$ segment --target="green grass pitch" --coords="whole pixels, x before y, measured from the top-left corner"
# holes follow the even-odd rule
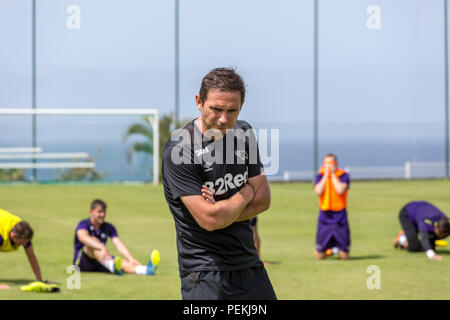
[[[0,206],[30,222],[35,232],[33,244],[45,279],[60,285],[62,290],[58,294],[21,292],[19,287],[33,280],[33,275],[22,248],[12,253],[0,253],[0,283],[8,283],[12,290],[0,291],[0,299],[181,299],[180,293],[174,223],[165,201],[162,187],[149,185],[1,185],[0,190]],[[267,270],[279,299],[450,299],[450,247],[438,250],[443,256],[443,261],[428,261],[423,253],[415,254],[393,249],[391,243],[400,228],[397,216],[401,207],[409,201],[422,199],[432,202],[449,215],[450,211],[450,181],[440,180],[424,181],[353,182],[349,193],[348,208],[351,233],[351,261],[341,261],[332,257],[324,261],[316,261],[313,256],[318,208],[312,185],[307,183],[285,184],[272,184],[272,204],[270,210],[260,215],[258,226],[262,242],[262,259],[271,263]],[[135,258],[146,264],[150,251],[155,248],[160,249],[162,260],[156,275],[151,277],[128,275],[119,276],[99,273],[81,273],[81,290],[70,290],[65,286],[68,275],[65,270],[72,262],[74,229],[78,221],[88,217],[90,202],[95,198],[101,198],[108,203],[107,220],[115,224],[120,236]],[[368,277],[367,268],[373,264],[380,268],[381,289],[369,290],[366,285]],[[108,240],[110,251],[117,253]]]

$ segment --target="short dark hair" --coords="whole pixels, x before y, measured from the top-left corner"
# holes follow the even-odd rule
[[[336,155],[332,153],[329,153],[325,155],[322,159],[325,159],[327,157],[333,157],[337,163],[338,161],[337,157]]]
[[[450,230],[450,226],[449,219],[447,218],[442,218],[437,221],[437,227],[440,233],[446,235],[448,235]]]
[[[20,221],[13,227],[12,231],[18,238],[30,240],[32,239],[34,233],[33,230],[29,224],[25,221]]]
[[[241,76],[232,68],[215,68],[208,73],[202,80],[199,95],[203,105],[206,100],[208,93],[210,89],[214,89],[220,91],[228,92],[235,91],[239,91],[241,98],[241,105],[244,103],[246,90],[245,88],[245,84]]]
[[[97,206],[101,206],[103,210],[106,210],[107,206],[106,202],[103,202],[105,201],[98,199],[96,199],[92,201],[91,206],[90,205],[91,210],[94,210]]]

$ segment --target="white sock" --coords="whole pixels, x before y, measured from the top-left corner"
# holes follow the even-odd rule
[[[114,273],[114,267],[115,263],[114,259],[105,259],[104,261],[103,259],[103,264],[105,267],[106,268],[112,273]]]
[[[406,235],[404,234],[403,234],[399,237],[398,242],[399,244],[403,246],[404,246],[404,244],[407,239]]]
[[[139,265],[141,266],[137,266],[135,272],[138,275],[147,275],[147,266],[145,265]]]

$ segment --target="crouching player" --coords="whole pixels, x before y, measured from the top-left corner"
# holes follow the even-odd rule
[[[153,275],[160,261],[160,255],[158,250],[153,250],[147,265],[143,265],[133,257],[127,248],[120,239],[115,227],[112,224],[105,222],[105,218],[107,205],[104,201],[98,199],[91,202],[90,214],[90,218],[80,221],[76,227],[74,240],[75,248],[73,263],[75,265],[79,259],[78,265],[81,271],[100,272],[108,272],[120,275],[124,272],[133,274],[144,275]],[[111,256],[106,247],[106,243],[109,236],[116,248],[123,258]]]
[[[347,200],[347,195],[350,182],[349,174],[342,169],[338,169],[337,158],[335,154],[326,154],[323,159],[323,164],[315,181],[314,189],[319,198],[319,204],[320,210],[318,220],[318,225],[316,237],[316,248],[314,252],[317,259],[323,259],[332,254],[332,249],[337,247],[340,259],[349,259],[350,237],[350,233],[346,210]]]
[[[24,246],[27,257],[37,281],[42,281],[41,272],[31,241],[33,234],[33,230],[27,222],[5,210],[0,209],[0,251],[5,252],[9,252],[16,251],[20,246]],[[0,284],[0,289],[11,289],[8,285],[4,284]]]
[[[401,210],[399,214],[399,218],[402,229],[393,242],[394,248],[399,248],[406,249],[411,252],[418,252],[425,251],[427,257],[432,260],[442,260],[442,256],[436,254],[435,249],[435,241],[443,239],[449,235],[450,226],[448,217],[440,210],[432,204],[425,201],[414,201],[405,205]]]

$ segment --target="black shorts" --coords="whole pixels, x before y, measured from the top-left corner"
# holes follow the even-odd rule
[[[267,273],[263,265],[261,265],[240,270],[230,271],[203,271],[191,273],[181,279],[181,292],[183,300],[276,300],[277,298]]]
[[[81,254],[80,260],[78,265],[80,269],[80,271],[89,272],[103,272],[110,273],[110,271],[100,263],[96,260],[91,258],[84,253],[83,251]]]

